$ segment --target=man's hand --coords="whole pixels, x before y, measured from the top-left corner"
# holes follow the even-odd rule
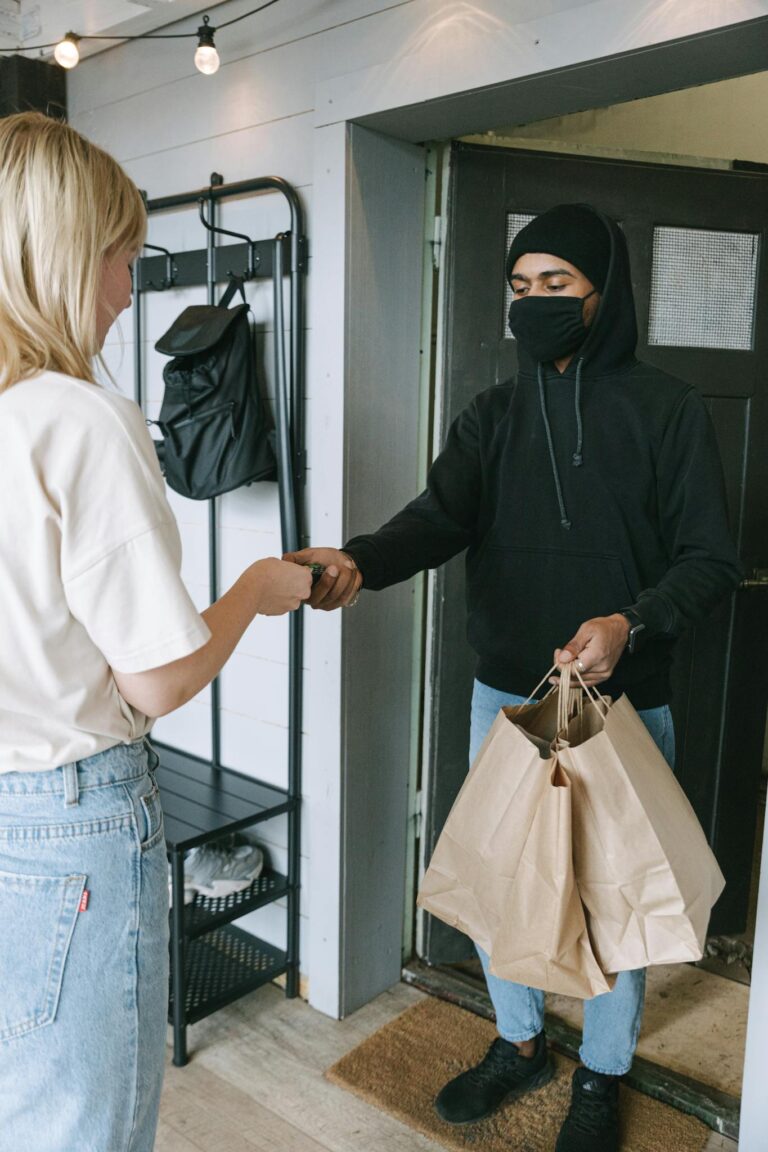
[[[282,559],[299,564],[317,563],[325,566],[325,571],[313,588],[309,601],[312,607],[327,611],[347,606],[356,599],[362,585],[362,576],[351,557],[338,549],[328,548],[309,548],[286,554]]]
[[[594,618],[583,623],[573,638],[561,649],[555,649],[554,662],[560,664],[578,661],[577,667],[586,685],[594,686],[610,678],[614,669],[626,647],[629,631],[629,622],[625,616],[617,613],[610,616]],[[549,682],[557,683],[554,678]]]

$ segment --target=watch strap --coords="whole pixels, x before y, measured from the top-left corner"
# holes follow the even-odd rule
[[[631,655],[637,650],[638,642],[645,630],[645,625],[636,609],[630,607],[619,609],[619,614],[623,615],[628,620],[629,626],[629,631],[627,639],[627,649]]]

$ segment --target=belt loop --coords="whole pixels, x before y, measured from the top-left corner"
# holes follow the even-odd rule
[[[72,762],[63,765],[64,792],[65,794],[65,806],[76,806],[79,802],[79,791],[77,771],[77,762]]]
[[[149,738],[145,736],[144,739],[144,743],[145,749],[148,755],[148,770],[153,776],[161,760],[150,742]]]

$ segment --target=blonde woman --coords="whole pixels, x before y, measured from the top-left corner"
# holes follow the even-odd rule
[[[0,120],[0,1148],[5,1152],[150,1152],[153,1146],[163,1068],[167,997],[167,874],[160,806],[145,738],[152,720],[186,703],[217,674],[256,613],[274,615],[296,609],[311,592],[308,569],[273,558],[253,564],[224,596],[200,616],[181,581],[178,533],[144,421],[135,404],[95,383],[93,364],[114,319],[131,301],[131,265],[145,237],[145,212],[139,192],[114,160],[70,128],[36,113]]]

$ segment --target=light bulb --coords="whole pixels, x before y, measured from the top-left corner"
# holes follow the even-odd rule
[[[206,75],[213,75],[218,69],[220,65],[220,59],[214,43],[214,34],[216,29],[209,24],[209,18],[206,14],[203,18],[203,24],[197,29],[198,45],[194,57],[194,64],[200,72]]]
[[[78,64],[80,57],[77,42],[77,37],[72,33],[68,33],[56,46],[54,50],[54,57],[58,64],[66,69],[72,69]]]
[[[213,75],[218,69],[220,65],[220,59],[217,51],[214,45],[205,45],[201,44],[196,50],[194,57],[194,61],[195,65],[200,72],[206,75]]]

